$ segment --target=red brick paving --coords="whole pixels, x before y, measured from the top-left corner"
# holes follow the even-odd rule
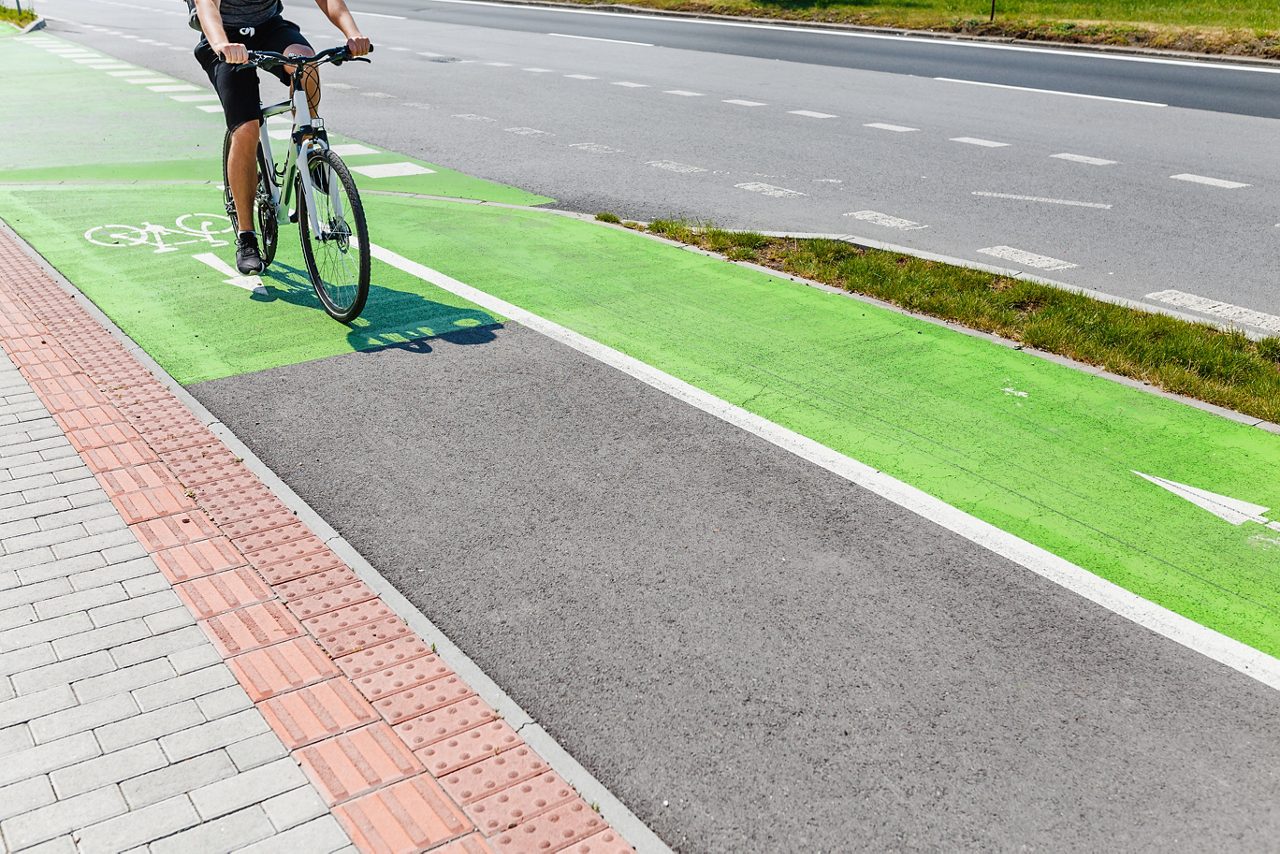
[[[5,235],[0,233],[0,344],[27,379],[258,707],[333,808],[335,815],[361,850],[371,852],[437,851],[446,854],[571,851],[580,854],[607,854],[632,850],[533,750],[310,530],[193,414]]]

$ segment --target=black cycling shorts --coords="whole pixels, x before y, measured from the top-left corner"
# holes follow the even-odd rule
[[[222,103],[228,129],[233,129],[248,121],[261,122],[261,100],[257,71],[253,69],[237,70],[237,66],[226,63],[215,52],[203,37],[195,49],[195,57],[207,74]],[[277,15],[248,32],[234,26],[226,27],[228,39],[233,43],[242,43],[250,50],[283,52],[292,45],[310,45],[295,24]],[[282,67],[270,71],[287,85],[290,79]]]

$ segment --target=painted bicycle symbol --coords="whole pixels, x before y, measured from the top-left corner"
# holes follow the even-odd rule
[[[178,247],[201,243],[214,247],[228,246],[229,241],[218,236],[229,234],[232,228],[229,218],[223,214],[191,213],[178,216],[173,227],[144,222],[141,226],[114,224],[99,225],[86,231],[83,237],[93,244],[106,247],[127,247],[150,246],[158,253],[177,251]]]

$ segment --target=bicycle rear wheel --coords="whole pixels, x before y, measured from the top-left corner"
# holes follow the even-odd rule
[[[260,250],[264,263],[268,265],[273,262],[278,241],[278,222],[269,175],[269,167],[260,143],[257,148],[258,170],[258,180],[254,203],[255,216],[260,243]],[[233,234],[238,234],[240,227],[237,222],[236,211],[227,171],[228,156],[231,138],[231,133],[228,129],[224,137],[222,164],[225,209],[233,227]]]
[[[307,167],[313,185],[318,223],[323,233],[318,235],[312,233],[310,216],[299,176],[297,189],[299,230],[304,260],[315,291],[327,313],[344,323],[354,320],[362,311],[368,296],[370,273],[370,247],[365,216],[355,183],[346,165],[336,153],[326,149],[310,151]]]

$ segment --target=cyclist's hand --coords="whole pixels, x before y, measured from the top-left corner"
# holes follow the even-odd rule
[[[347,47],[349,52],[352,56],[359,57],[367,55],[371,50],[371,43],[368,37],[362,34],[358,34],[347,39]]]
[[[248,62],[248,52],[245,44],[233,43],[227,43],[214,48],[215,52],[220,55],[225,62],[229,64],[243,64]]]

